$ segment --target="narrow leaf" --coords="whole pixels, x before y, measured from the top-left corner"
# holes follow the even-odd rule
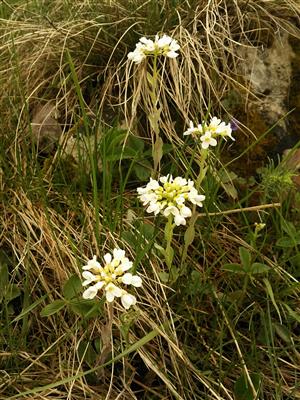
[[[263,280],[265,284],[267,293],[269,296],[276,310],[279,317],[280,323],[282,323],[281,315],[279,309],[275,300],[275,299],[272,287],[268,279],[264,278]]]
[[[295,319],[299,324],[300,322],[300,314],[299,314],[293,310],[286,304],[284,304],[287,310],[291,317]]]
[[[66,304],[64,300],[56,300],[49,304],[45,307],[43,309],[41,312],[41,316],[43,317],[47,317],[55,314],[61,310],[65,305]]]

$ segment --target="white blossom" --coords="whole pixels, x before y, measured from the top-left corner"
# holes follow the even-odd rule
[[[228,137],[233,140],[236,140],[232,136],[232,132],[231,123],[227,124],[216,117],[212,117],[208,125],[206,121],[204,121],[196,126],[194,126],[194,123],[190,120],[189,127],[183,134],[184,136],[191,135],[195,137],[199,137],[201,142],[201,147],[204,149],[208,149],[210,146],[215,147],[217,144],[217,138],[222,137],[226,139]]]
[[[198,206],[202,207],[202,202],[205,198],[205,195],[200,195],[194,186],[194,182],[181,177],[172,178],[172,175],[162,176],[158,181],[150,178],[150,182],[145,187],[137,189],[139,199],[141,200],[146,209],[147,212],[157,214],[162,213],[165,217],[169,217],[171,214],[174,218],[174,222],[177,226],[186,224],[186,219],[192,215],[192,211],[185,203],[190,202]]]
[[[125,291],[124,292],[121,297],[121,302],[123,306],[125,309],[129,309],[131,306],[136,304],[136,300],[135,296],[134,296],[130,294]]]
[[[82,286],[89,286],[83,293],[83,299],[93,299],[98,293],[102,289],[106,297],[107,302],[113,302],[115,298],[121,298],[122,305],[127,309],[132,305],[136,303],[136,298],[121,287],[122,283],[128,286],[141,287],[142,285],[142,279],[138,276],[126,271],[132,268],[132,263],[125,255],[125,251],[118,248],[114,249],[112,254],[108,253],[104,255],[104,266],[100,265],[95,256],[83,267],[82,275],[84,279]]]
[[[154,56],[154,55],[158,56],[162,55],[171,58],[176,58],[178,55],[177,51],[181,48],[180,47],[176,40],[167,35],[163,35],[161,38],[157,34],[154,41],[145,37],[140,38],[138,42],[134,51],[128,54],[128,59],[134,62],[134,63],[139,64],[148,56]]]
[[[216,139],[213,138],[211,132],[209,131],[208,130],[205,134],[200,137],[201,143],[202,141],[201,146],[203,149],[207,149],[209,146],[213,146],[213,147],[217,145],[217,143]]]

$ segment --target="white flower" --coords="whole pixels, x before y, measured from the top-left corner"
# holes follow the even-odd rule
[[[192,135],[196,137],[200,135],[201,145],[202,149],[206,149],[210,146],[216,146],[217,144],[216,138],[220,136],[225,138],[228,137],[233,140],[236,140],[232,136],[232,129],[230,124],[231,123],[227,124],[216,117],[212,117],[208,125],[206,121],[204,121],[196,126],[194,126],[194,123],[190,120],[189,127],[183,134],[184,136],[188,135]]]
[[[81,285],[86,286],[91,285],[83,293],[83,299],[92,299],[97,296],[99,290],[103,289],[107,302],[113,302],[115,298],[122,297],[121,302],[127,310],[131,305],[136,303],[135,297],[129,294],[119,286],[122,284],[129,285],[136,287],[142,287],[142,281],[140,277],[127,272],[132,267],[132,263],[125,255],[125,251],[118,248],[114,249],[112,254],[108,253],[104,255],[104,259],[105,263],[103,267],[96,260],[96,256],[93,256],[93,259],[88,261],[87,265],[83,267],[82,277],[85,279]]]
[[[101,268],[100,263],[96,261],[96,256],[94,255],[92,259],[88,261],[87,265],[83,266],[83,270],[95,269],[99,269]]]
[[[201,142],[202,142],[201,146],[203,149],[207,149],[210,146],[216,146],[217,144],[216,138],[215,140],[212,136],[212,135],[210,131],[207,131],[205,134],[200,137]]]
[[[115,297],[121,297],[122,295],[122,289],[121,289],[112,283],[109,283],[105,288],[106,294],[106,298],[108,302],[112,302],[113,301]]]
[[[83,294],[83,298],[86,299],[92,299],[96,296],[98,291],[104,286],[104,282],[102,281],[101,281],[90,287],[85,290]]]
[[[202,206],[202,202],[205,198],[205,195],[200,195],[194,186],[194,182],[181,177],[172,178],[172,175],[162,176],[157,182],[150,178],[150,181],[145,188],[138,188],[137,190],[139,197],[146,209],[147,212],[157,214],[161,213],[166,217],[173,216],[175,225],[186,225],[186,219],[192,215],[192,212],[190,208],[186,206],[186,202],[188,201],[201,207]]]
[[[141,287],[142,285],[142,281],[140,277],[136,275],[132,275],[131,273],[126,273],[122,278],[122,282],[127,285],[132,285],[136,287]]]
[[[171,58],[176,58],[178,55],[177,51],[181,48],[180,47],[176,40],[164,34],[161,38],[157,34],[154,41],[145,37],[140,38],[138,42],[134,51],[128,54],[128,59],[138,64],[142,62],[147,56],[154,56],[154,55],[158,56],[162,55]]]
[[[185,135],[199,135],[203,134],[203,126],[200,124],[196,125],[198,126],[196,128],[191,120],[190,122],[190,127],[182,134]]]
[[[121,296],[121,302],[123,306],[125,309],[129,309],[131,306],[136,304],[136,300],[135,296],[132,295],[126,292]]]

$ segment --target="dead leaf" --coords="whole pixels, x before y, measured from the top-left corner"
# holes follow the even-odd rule
[[[46,151],[48,152],[52,150],[54,145],[59,139],[62,133],[61,127],[57,120],[57,109],[55,104],[52,100],[43,105],[44,106],[38,105],[33,111],[33,116],[31,124],[32,134],[34,140],[38,145],[38,151]]]

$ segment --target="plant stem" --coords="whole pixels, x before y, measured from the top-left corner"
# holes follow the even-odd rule
[[[174,216],[170,215],[168,217],[168,221],[165,228],[165,236],[166,242],[165,257],[166,263],[169,269],[171,272],[174,253],[172,246],[173,232],[175,224],[173,224],[173,217]]]

